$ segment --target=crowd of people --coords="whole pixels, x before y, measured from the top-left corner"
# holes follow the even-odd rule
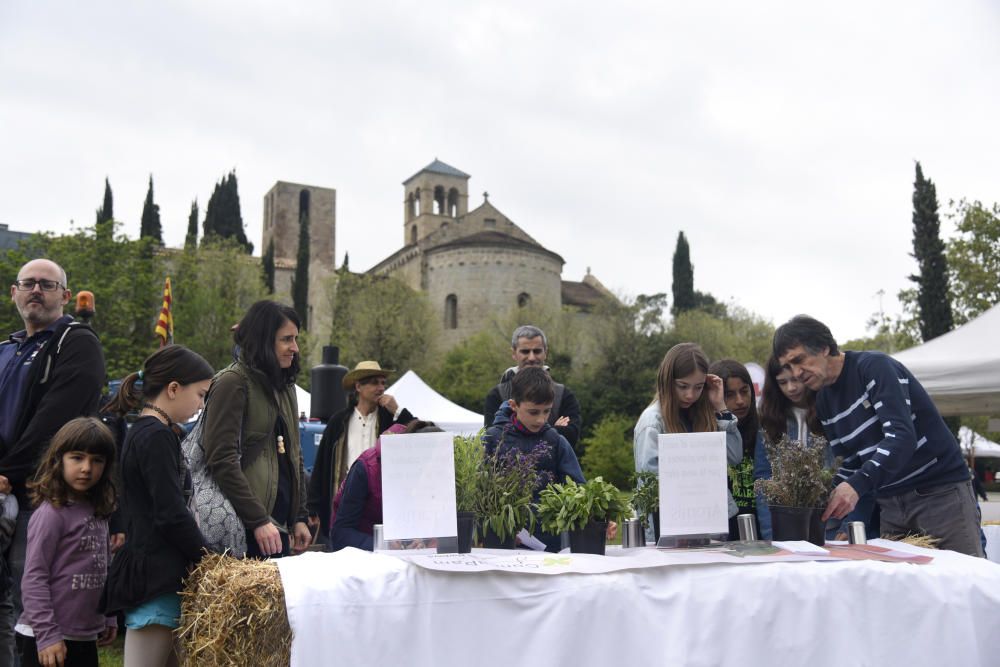
[[[372,528],[382,521],[380,439],[384,433],[439,431],[432,423],[420,421],[385,391],[390,372],[375,361],[362,361],[343,378],[352,400],[326,424],[310,479],[304,472],[294,383],[301,366],[298,345],[300,319],[293,309],[270,300],[253,304],[234,331],[234,362],[218,372],[197,353],[180,345],[163,346],[122,382],[117,393],[101,407],[105,370],[99,338],[91,328],[63,312],[71,296],[65,272],[53,261],[38,258],[22,266],[10,292],[25,327],[0,344],[0,605],[0,665],[97,665],[97,647],[115,640],[121,617],[125,619],[125,665],[177,665],[174,631],[179,626],[181,581],[210,548],[196,510],[199,493],[182,450],[183,424],[199,412],[206,469],[239,523],[246,557],[279,557],[304,552],[311,544],[373,549]],[[754,481],[771,475],[765,444],[785,437],[828,447],[828,461],[842,461],[823,517],[830,537],[841,536],[843,520],[863,520],[871,533],[924,533],[939,538],[941,547],[981,557],[980,512],[959,446],[921,385],[904,366],[882,353],[841,351],[827,326],[801,315],[778,327],[759,402],[748,368],[733,359],[711,362],[695,342],[668,349],[659,368],[654,395],[633,429],[635,470],[658,472],[658,437],[664,433],[725,432],[730,536],[736,537],[735,515],[756,514],[763,538],[770,537],[770,517],[765,500],[754,492]],[[537,464],[540,479],[585,481],[575,450],[582,428],[579,403],[569,388],[554,381],[547,368],[548,340],[538,327],[521,326],[512,333],[511,352],[514,362],[485,399],[484,452],[545,450]],[[563,547],[560,537],[537,530],[535,537],[551,552]]]

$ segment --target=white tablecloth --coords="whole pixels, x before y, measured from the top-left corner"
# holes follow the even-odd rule
[[[683,565],[603,574],[544,576],[498,572],[455,574],[424,569],[394,557],[349,549],[333,554],[312,553],[279,562],[293,634],[292,665],[375,665],[505,667],[514,664],[554,666],[625,665],[798,665],[842,667],[849,665],[998,665],[1000,627],[1000,566],[983,559],[894,545],[936,557],[930,565],[870,562],[813,562],[734,565]]]
[[[1000,563],[1000,525],[992,524],[981,526],[987,538],[986,553],[988,559],[996,563]]]

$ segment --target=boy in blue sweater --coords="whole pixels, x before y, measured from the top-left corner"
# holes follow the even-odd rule
[[[853,509],[860,496],[873,490],[881,510],[881,533],[886,534],[922,533],[940,539],[939,547],[983,558],[984,554],[979,534],[980,510],[976,503],[968,471],[957,442],[922,386],[902,364],[881,352],[841,352],[828,327],[811,317],[799,315],[777,329],[773,342],[774,354],[782,365],[817,395],[816,411],[835,456],[844,457],[836,479],[842,480],[834,489],[822,519],[844,517]]]
[[[487,451],[491,455],[499,446],[501,453],[514,447],[526,455],[541,443],[548,445],[548,454],[539,459],[537,466],[538,472],[549,473],[553,482],[565,482],[566,476],[581,484],[585,481],[579,462],[567,439],[547,422],[554,402],[555,387],[546,370],[539,366],[529,366],[520,370],[511,380],[511,400],[501,404],[493,423],[482,438]],[[556,552],[560,551],[560,536],[545,533],[536,527],[535,536],[546,545],[546,550]],[[534,495],[537,502],[541,488],[537,488]]]

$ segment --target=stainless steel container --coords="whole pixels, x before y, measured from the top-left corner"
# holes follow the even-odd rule
[[[848,523],[848,536],[850,544],[867,544],[866,533],[866,527],[864,521],[853,521]]]
[[[633,518],[624,520],[622,528],[622,548],[636,548],[645,546],[645,536],[641,522],[638,518]]]
[[[737,523],[740,541],[748,542],[757,541],[758,538],[757,533],[756,520],[754,514],[741,514],[737,516]]]
[[[373,550],[376,551],[385,549],[385,543],[383,537],[383,524],[375,524],[373,527]]]

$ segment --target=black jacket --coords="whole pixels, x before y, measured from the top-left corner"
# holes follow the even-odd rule
[[[349,420],[354,415],[355,405],[348,405],[348,407],[334,415],[327,424],[317,450],[313,471],[310,479],[307,506],[311,516],[316,516],[320,519],[319,540],[325,544],[329,537],[329,522],[332,509],[332,500],[341,481],[346,478],[346,468],[345,464],[346,447],[340,445],[341,436],[345,433]],[[406,408],[402,409],[397,420],[385,407],[378,406],[378,435],[395,423],[407,424],[415,418]]]
[[[26,391],[13,442],[3,443],[0,455],[0,474],[8,478],[22,507],[28,507],[24,483],[35,474],[39,460],[53,435],[67,422],[77,417],[96,414],[105,377],[104,359],[99,339],[88,325],[72,321],[66,315],[30,365]]]
[[[578,449],[578,443],[582,427],[582,422],[579,403],[572,391],[563,384],[563,392],[558,410],[553,410],[548,421],[551,425],[560,417],[565,416],[569,417],[569,425],[554,427],[570,444],[579,457],[581,453]],[[496,413],[503,401],[501,390],[503,385],[508,385],[505,394],[509,395],[509,388],[510,380],[513,376],[513,372],[508,371],[503,377],[501,383],[494,386],[487,395],[484,406],[484,424],[487,428],[493,425]]]
[[[148,416],[137,419],[128,433],[121,457],[122,498],[127,518],[126,544],[112,559],[102,601],[103,610],[108,613],[133,608],[162,594],[178,592],[190,567],[201,559],[205,542],[193,516],[187,506],[185,490],[190,493],[190,476],[183,462],[179,437],[155,417]]]

